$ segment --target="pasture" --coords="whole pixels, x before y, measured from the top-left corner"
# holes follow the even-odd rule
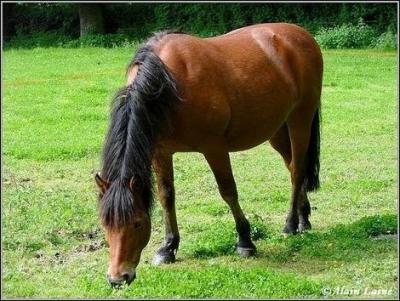
[[[175,264],[157,267],[150,265],[153,255],[162,242],[164,233],[161,210],[157,200],[153,213],[152,235],[137,271],[138,278],[130,286],[120,290],[111,289],[105,278],[108,261],[108,250],[98,218],[97,191],[93,176],[99,169],[101,148],[108,123],[109,101],[116,89],[125,84],[125,67],[135,51],[130,48],[105,49],[101,48],[66,49],[51,48],[28,50],[8,50],[4,52],[2,120],[3,133],[2,174],[2,276],[4,297],[83,298],[119,297],[140,298],[156,297],[183,298],[244,298],[347,297],[335,295],[337,287],[362,290],[387,289],[392,293],[374,298],[397,296],[397,212],[397,75],[396,53],[367,50],[323,51],[325,67],[322,101],[321,190],[310,194],[313,230],[306,234],[284,238],[281,234],[289,204],[290,177],[279,154],[266,143],[247,151],[231,155],[241,205],[252,226],[252,235],[259,252],[255,258],[242,259],[233,251],[236,240],[233,217],[221,198],[211,172],[201,155],[194,153],[179,153],[174,156],[177,213],[182,243]]]

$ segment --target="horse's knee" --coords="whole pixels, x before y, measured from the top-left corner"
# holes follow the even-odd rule
[[[238,195],[237,191],[236,186],[231,184],[232,183],[227,184],[223,183],[220,183],[219,186],[219,191],[222,198],[229,204],[234,203],[238,201]]]
[[[159,186],[159,196],[160,202],[164,210],[171,210],[174,206],[175,197],[175,193],[173,185],[163,184]]]
[[[299,190],[302,189],[302,186],[304,182],[306,174],[305,175],[305,170],[304,166],[291,166],[291,171],[290,169],[291,175],[291,179],[292,185],[293,185],[299,189]]]

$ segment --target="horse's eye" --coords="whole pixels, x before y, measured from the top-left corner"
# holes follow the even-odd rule
[[[134,229],[137,229],[141,227],[142,225],[142,223],[140,222],[135,222],[133,225]]]

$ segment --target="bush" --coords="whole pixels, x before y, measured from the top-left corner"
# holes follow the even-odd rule
[[[357,26],[345,24],[328,29],[324,28],[318,31],[315,37],[319,44],[323,48],[331,49],[354,48],[365,48],[372,47],[376,38],[377,34],[375,30],[371,27],[360,22]]]
[[[145,38],[155,31],[169,29],[175,29],[203,36],[214,36],[249,24],[269,22],[285,22],[294,23],[302,26],[312,33],[319,33],[319,39],[326,48],[361,47],[366,47],[367,41],[372,42],[370,35],[374,31],[377,48],[384,47],[390,47],[392,39],[389,35],[385,35],[378,41],[377,37],[385,31],[396,32],[397,24],[397,9],[394,3],[381,4],[358,3],[256,3],[120,3],[103,3],[106,34],[116,34],[128,32],[128,40],[140,40]],[[50,41],[54,41],[53,48],[66,41],[61,37],[45,37],[43,33],[56,31],[70,41],[76,39],[72,44],[76,46],[88,44],[98,46],[105,44],[110,48],[114,44],[126,43],[118,37],[110,36],[104,39],[93,37],[83,40],[79,40],[79,19],[78,6],[74,3],[14,3],[4,18],[4,24],[7,29],[4,38],[7,44],[10,38],[14,37],[13,45],[20,47],[25,44],[31,48],[40,45],[48,48]],[[39,35],[41,41],[29,40],[30,34]],[[371,26],[357,25],[359,19],[365,20]],[[334,28],[319,30],[327,26],[338,26]],[[18,41],[23,37],[28,38],[28,42]],[[9,7],[11,2],[4,6]]]
[[[190,33],[202,36],[212,36],[217,35],[237,27],[243,26],[251,22],[245,14],[241,15],[241,11],[238,6],[215,6],[215,10],[211,9],[207,10],[199,4],[196,6],[187,6],[187,11],[181,10],[187,14],[179,17],[183,19],[197,16],[196,22],[190,23],[184,28],[178,23],[181,21],[173,21],[174,10],[175,6],[170,5],[170,10],[162,11],[154,10],[159,24],[149,24],[133,28],[119,28],[117,33],[99,34],[92,34],[79,38],[72,35],[65,34],[63,30],[44,31],[28,34],[20,31],[4,44],[5,48],[66,47],[72,48],[83,47],[131,47],[137,45],[138,42],[148,37],[155,31],[163,29],[162,23],[169,23],[177,26],[169,27],[173,29],[182,29]],[[397,36],[391,27],[387,27],[386,32],[379,35],[378,31],[372,27],[364,24],[361,19],[357,25],[346,24],[330,28],[323,28],[317,31],[315,37],[322,48],[331,49],[354,48],[374,48],[384,50],[393,50],[397,48]],[[204,23],[204,20],[214,20],[212,25]],[[257,18],[262,17],[259,14]]]
[[[103,47],[107,48],[122,47],[130,47],[137,42],[130,40],[128,36],[123,34],[90,34],[75,40],[70,41],[63,46],[68,47]]]
[[[374,48],[382,50],[393,50],[397,49],[397,35],[390,31],[389,31],[382,33],[374,42]]]
[[[72,40],[72,37],[68,36],[64,34],[60,34],[60,33],[56,31],[54,32],[40,32],[29,34],[23,34],[21,33],[13,37],[8,41],[4,43],[5,48],[27,48],[29,49],[37,47],[61,47],[65,46],[68,42]]]
[[[87,35],[78,39],[74,39],[70,36],[57,32],[40,32],[30,35],[20,34],[5,43],[5,49],[14,48],[26,48],[28,49],[40,47],[42,48],[53,47],[78,48],[79,47],[103,47],[107,48],[122,47],[132,47],[138,44],[137,38],[132,38],[127,34],[117,33],[119,34],[103,34],[105,35],[97,34]]]

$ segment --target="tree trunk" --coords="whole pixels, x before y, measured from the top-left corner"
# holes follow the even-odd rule
[[[4,3],[3,6],[3,34],[4,40],[8,40],[11,36],[15,34],[15,7],[16,3]]]
[[[80,36],[82,37],[87,34],[104,33],[104,26],[103,7],[99,4],[95,4],[83,3],[79,5],[80,29]]]

